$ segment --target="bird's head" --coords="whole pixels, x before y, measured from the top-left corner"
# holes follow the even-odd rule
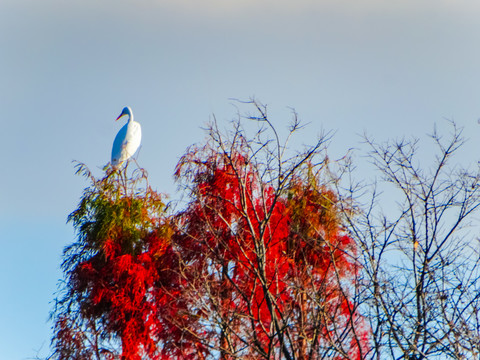
[[[132,116],[132,111],[130,107],[126,106],[128,107],[124,107],[124,109],[123,109],[121,114],[118,116],[116,120],[118,120],[122,117],[126,115],[128,115],[130,119],[134,116]]]

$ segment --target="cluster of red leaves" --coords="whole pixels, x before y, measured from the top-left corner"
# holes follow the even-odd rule
[[[201,273],[212,282],[220,281],[219,288],[223,289],[223,306],[229,305],[243,310],[250,307],[261,337],[270,326],[271,316],[268,312],[263,286],[281,299],[284,295],[284,282],[272,281],[279,275],[285,274],[288,270],[288,264],[282,260],[286,249],[284,240],[289,235],[288,218],[285,207],[279,203],[270,211],[274,201],[274,193],[270,187],[261,188],[241,155],[226,162],[212,158],[202,163],[203,171],[196,173],[197,187],[195,193],[195,199],[186,211],[180,215],[182,226],[182,231],[177,240],[184,254],[192,265],[189,269],[196,274]],[[238,297],[225,296],[233,283],[245,298],[251,299],[253,306]],[[229,264],[230,269],[226,270],[222,279],[221,272],[212,272],[212,264]],[[269,279],[268,284],[261,284],[259,274],[265,272],[264,278]],[[269,213],[268,225],[264,226],[267,212]]]
[[[178,281],[175,277],[173,271],[168,271],[176,266],[176,257],[168,241],[152,231],[144,240],[147,249],[139,254],[123,253],[120,245],[113,239],[107,239],[103,245],[103,251],[90,259],[79,264],[75,271],[74,276],[76,287],[75,291],[86,294],[81,305],[83,316],[87,318],[101,318],[104,326],[104,331],[114,333],[120,338],[122,345],[122,358],[130,360],[140,360],[147,355],[152,358],[160,358],[155,356],[160,339],[174,335],[177,328],[167,321],[169,317],[166,311],[172,311],[172,304],[178,294]],[[168,283],[168,287],[161,286]]]
[[[183,233],[176,240],[191,265],[189,270],[196,275],[201,274],[211,287],[217,286],[220,290],[214,295],[221,298],[220,316],[227,317],[234,312],[243,312],[254,324],[255,338],[265,344],[264,351],[268,352],[267,346],[275,330],[271,326],[274,317],[285,318],[285,314],[294,314],[288,325],[300,337],[315,338],[317,343],[331,341],[347,341],[335,335],[335,330],[339,328],[347,329],[360,324],[353,305],[344,286],[349,275],[353,280],[357,272],[352,256],[355,252],[355,243],[342,232],[335,207],[336,199],[333,192],[310,181],[292,180],[287,197],[279,195],[272,186],[262,183],[243,155],[221,156],[215,154],[203,160],[196,150],[188,155],[177,169],[177,178],[194,174],[192,179],[194,184],[193,199],[186,211],[180,215]],[[348,335],[352,342],[346,345],[350,358],[357,359],[367,348],[367,331],[359,331],[363,337]],[[322,320],[306,321],[315,308],[322,308],[325,315]],[[301,292],[321,297],[315,301],[306,301]],[[226,319],[234,331],[234,321]],[[219,335],[212,331],[211,337]]]

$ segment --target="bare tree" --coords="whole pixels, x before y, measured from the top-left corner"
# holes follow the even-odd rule
[[[436,150],[434,158],[428,166],[422,166],[420,159],[419,140],[409,140],[390,141],[382,144],[365,137],[366,143],[370,149],[368,157],[379,172],[381,178],[374,186],[367,188],[353,183],[340,190],[344,193],[343,213],[349,232],[361,249],[359,260],[363,267],[364,285],[366,292],[362,293],[362,309],[370,321],[372,332],[372,352],[369,357],[379,359],[478,359],[480,342],[480,281],[478,227],[478,211],[480,204],[480,190],[478,166],[472,170],[460,167],[456,162],[458,151],[465,142],[461,130],[452,122],[450,135],[446,139],[435,130],[431,136]],[[396,199],[396,208],[391,206],[392,199]]]

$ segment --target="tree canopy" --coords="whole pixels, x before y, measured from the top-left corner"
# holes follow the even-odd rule
[[[65,274],[52,314],[54,325],[51,359],[123,359],[387,359],[478,359],[480,321],[479,250],[477,237],[467,230],[474,224],[480,201],[478,168],[462,168],[451,160],[463,143],[461,132],[452,122],[451,137],[431,136],[438,149],[433,162],[425,169],[417,159],[417,139],[378,143],[366,137],[368,156],[380,176],[372,185],[356,181],[350,156],[332,163],[327,154],[329,134],[321,134],[316,143],[295,151],[289,142],[303,130],[295,112],[283,142],[262,104],[252,102],[256,114],[234,120],[229,131],[221,131],[215,121],[206,127],[207,141],[188,148],[173,172],[182,201],[165,203],[166,197],[150,187],[146,171],[130,163],[119,169],[105,167],[105,175],[97,180],[82,163],[77,170],[90,181],[77,208],[67,217],[76,230],[76,240],[64,249],[62,268]],[[383,198],[379,188],[386,184],[396,190],[397,210],[382,211]]]
[[[286,142],[281,143],[262,106],[256,104],[259,116],[249,118],[257,123],[258,131],[249,139],[240,120],[233,123],[233,131],[223,134],[214,122],[208,129],[209,139],[205,144],[191,147],[180,160],[175,171],[175,177],[188,202],[179,211],[167,210],[162,196],[149,186],[145,171],[139,170],[129,173],[128,166],[120,170],[108,168],[104,177],[96,180],[82,163],[77,170],[91,180],[77,208],[68,218],[77,231],[77,240],[65,249],[63,266],[65,281],[54,312],[55,328],[53,357],[60,359],[123,359],[127,360],[175,358],[196,359],[279,359],[362,358],[369,350],[368,340],[369,328],[357,309],[354,296],[359,269],[356,260],[357,248],[341,224],[336,193],[321,183],[319,174],[324,166],[326,136],[321,137],[317,143],[296,154],[288,150]],[[295,113],[289,137],[301,129]]]

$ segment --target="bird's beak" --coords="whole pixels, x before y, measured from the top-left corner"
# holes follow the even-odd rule
[[[119,120],[119,119],[126,114],[123,113],[121,114],[117,117],[115,121]]]

